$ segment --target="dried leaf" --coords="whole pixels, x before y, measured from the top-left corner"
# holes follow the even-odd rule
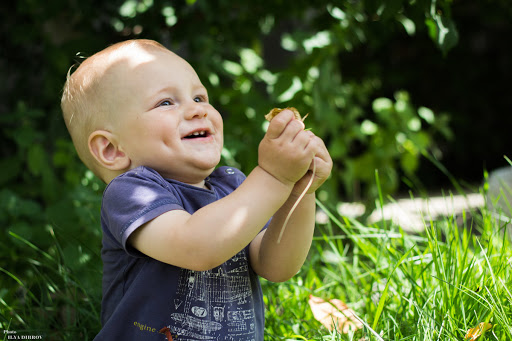
[[[287,110],[288,110],[292,111],[296,119],[304,121],[308,114],[302,118],[299,112],[296,108],[292,107],[289,107],[285,108],[275,108],[270,111],[265,117],[266,120],[270,121],[278,114],[282,111]]]
[[[310,294],[309,304],[315,318],[327,328],[331,331],[335,328],[340,332],[346,334],[351,330],[354,331],[363,327],[363,324],[355,317],[355,313],[340,300],[336,299],[332,299],[328,301],[325,301],[321,298],[311,295]]]
[[[476,327],[469,329],[465,337],[465,340],[471,341],[475,341],[476,340],[488,330],[492,328],[493,325],[491,323],[481,322]]]

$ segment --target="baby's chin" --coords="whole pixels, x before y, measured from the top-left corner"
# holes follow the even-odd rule
[[[205,174],[206,174],[207,177],[219,164],[221,159],[221,154],[219,151],[218,155],[212,155],[206,158],[198,159],[200,160],[195,160],[194,165],[198,173]]]

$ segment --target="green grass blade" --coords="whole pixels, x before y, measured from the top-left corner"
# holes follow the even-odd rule
[[[407,257],[414,247],[408,250],[399,260],[388,277],[387,280],[386,285],[382,294],[380,298],[378,306],[376,311],[372,329],[376,329],[382,312],[388,295],[389,290],[389,286],[392,281],[391,278],[394,273],[396,270],[402,263]]]

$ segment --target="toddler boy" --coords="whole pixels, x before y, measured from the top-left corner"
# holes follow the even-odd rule
[[[62,99],[63,116],[80,158],[107,186],[104,192],[101,211],[103,276],[102,329],[95,340],[161,340],[166,338],[159,331],[170,333],[175,340],[263,340],[264,308],[258,276],[274,281],[284,281],[295,275],[305,261],[312,239],[315,209],[314,192],[330,174],[332,162],[323,142],[311,132],[287,109],[274,118],[259,146],[257,167],[246,177],[236,168],[218,167],[223,145],[223,123],[220,113],[208,102],[208,94],[194,70],[187,62],[158,43],[150,40],[130,40],[108,47],[87,59],[67,78]],[[289,211],[310,180],[313,161],[316,167],[312,185],[293,213],[280,243],[276,240]]]

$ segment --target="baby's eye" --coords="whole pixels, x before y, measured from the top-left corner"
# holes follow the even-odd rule
[[[169,100],[164,100],[160,102],[157,106],[168,106],[172,105],[172,102]]]
[[[203,96],[196,96],[194,99],[194,101],[198,103],[201,102],[207,102],[207,99]]]

